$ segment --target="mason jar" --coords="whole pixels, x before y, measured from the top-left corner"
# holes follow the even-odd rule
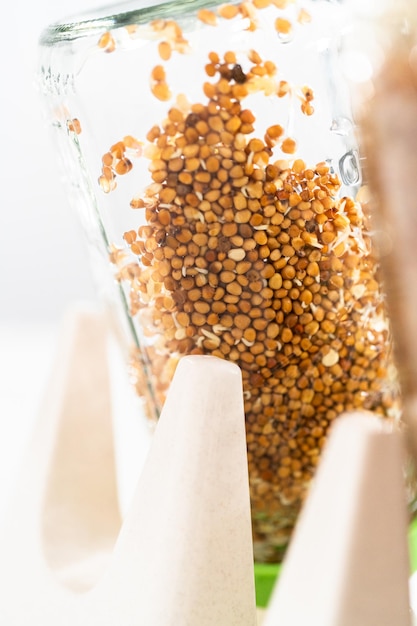
[[[326,0],[256,0],[225,3],[196,0],[169,2],[146,0],[110,7],[51,25],[41,36],[40,82],[50,123],[55,132],[70,194],[84,224],[90,246],[108,301],[117,308],[129,348],[129,371],[148,420],[156,422],[179,359],[188,354],[205,354],[233,361],[242,369],[255,560],[262,562],[280,562],[333,420],[347,410],[370,410],[394,421],[398,416],[398,396],[391,356],[389,332],[368,216],[369,195],[364,185],[340,44],[352,23],[347,2]]]

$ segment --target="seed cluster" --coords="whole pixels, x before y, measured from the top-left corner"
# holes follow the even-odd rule
[[[140,226],[124,233],[125,249],[113,245],[110,256],[122,284],[128,288],[130,313],[140,334],[140,348],[132,353],[132,375],[150,418],[157,419],[180,357],[189,354],[207,354],[233,361],[242,369],[255,556],[258,561],[278,561],[283,553],[333,420],[345,410],[368,409],[388,417],[397,415],[398,398],[392,380],[387,324],[378,279],[378,263],[371,248],[364,198],[340,197],[340,180],[325,161],[311,166],[297,156],[298,144],[273,117],[269,125],[257,118],[256,99],[262,93],[267,101],[290,97],[306,117],[314,115],[315,95],[310,85],[297,86],[280,75],[274,61],[264,60],[255,49],[209,53],[204,65],[203,102],[190,103],[184,94],[173,95],[169,62],[174,54],[188,54],[192,48],[175,20],[158,19],[146,25],[127,27],[128,36],[154,40],[159,59],[148,75],[151,95],[168,104],[166,119],[150,128],[144,142],[130,135],[117,142],[103,155],[99,183],[105,194],[116,190],[118,177],[129,174],[137,158],[147,159],[150,184],[131,200],[131,208],[140,213]],[[235,25],[252,33],[261,26],[259,11],[269,9],[268,25],[280,42],[289,42],[298,26],[311,22],[309,11],[284,12],[293,0],[246,0],[196,12],[200,28],[212,31],[223,20],[234,20]],[[126,34],[116,31],[102,34],[97,47],[112,53]],[[68,129],[78,132],[79,122],[73,119]]]
[[[142,143],[130,135],[124,137],[122,140],[111,146],[109,150],[102,158],[102,170],[98,181],[101,188],[106,194],[117,188],[116,176],[122,176],[130,172],[133,166],[132,162],[132,158],[142,155]]]
[[[126,243],[141,263],[120,265],[119,279],[130,284],[130,310],[143,330],[145,348],[132,359],[140,395],[145,388],[144,358],[154,392],[147,405],[152,416],[161,408],[179,357],[189,354],[209,354],[235,362],[242,369],[255,552],[257,560],[276,560],[286,543],[325,442],[329,425],[343,411],[361,408],[389,415],[396,398],[386,387],[388,359],[382,300],[377,280],[377,264],[371,253],[366,220],[360,204],[349,197],[339,198],[340,181],[324,161],[310,168],[299,158],[290,163],[274,158],[275,145],[290,154],[296,146],[278,123],[267,128],[262,138],[254,136],[256,117],[241,101],[253,90],[255,78],[273,75],[276,68],[251,50],[252,69],[245,73],[231,51],[222,58],[211,52],[205,73],[215,81],[203,84],[208,103],[170,108],[166,121],[148,131],[146,152],[152,182],[143,195],[132,200],[132,208],[145,210],[146,224],[123,235]],[[113,172],[125,162],[126,144],[114,146],[102,161]],[[313,92],[305,87],[304,102],[310,104]]]

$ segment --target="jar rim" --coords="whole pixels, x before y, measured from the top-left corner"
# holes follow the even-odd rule
[[[121,3],[110,4],[94,10],[85,12],[59,20],[47,26],[41,33],[39,41],[40,45],[46,47],[61,43],[70,42],[116,28],[124,27],[133,24],[144,24],[157,19],[162,19],[168,17],[172,19],[184,17],[201,8],[214,7],[223,4],[225,0],[210,0],[209,4],[206,0],[168,0],[128,0]],[[241,0],[231,0],[232,5]]]

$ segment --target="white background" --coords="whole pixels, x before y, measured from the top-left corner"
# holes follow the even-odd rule
[[[86,246],[77,218],[69,206],[36,86],[36,78],[39,36],[44,27],[56,20],[100,4],[98,0],[25,0],[21,2],[5,2],[2,11],[2,33],[0,37],[0,212],[1,216],[0,227],[0,519],[5,507],[44,392],[51,366],[58,329],[65,311],[77,300],[95,300],[96,295],[87,261]]]
[[[51,22],[88,6],[81,0],[38,0],[34,2],[8,2],[4,28],[0,39],[1,95],[1,187],[0,272],[1,292],[0,322],[34,322],[55,321],[73,299],[92,296],[93,289],[89,271],[85,264],[85,246],[76,218],[69,208],[65,191],[62,185],[52,142],[43,114],[41,100],[36,88],[37,44],[42,29]],[[91,4],[98,4],[97,0],[86,0]]]

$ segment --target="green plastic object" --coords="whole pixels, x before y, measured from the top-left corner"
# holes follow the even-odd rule
[[[256,603],[259,608],[265,608],[268,604],[270,597],[281,568],[281,564],[271,564],[255,563],[255,579]]]
[[[411,523],[409,529],[409,543],[410,565],[411,573],[417,572],[417,517],[415,517]]]

